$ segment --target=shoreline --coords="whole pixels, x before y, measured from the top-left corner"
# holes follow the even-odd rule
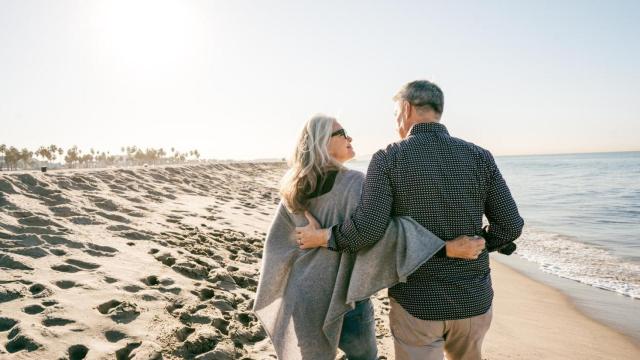
[[[587,317],[608,327],[633,341],[636,345],[640,347],[640,300],[605,289],[596,287],[550,273],[545,272],[536,264],[521,257],[516,254],[509,256],[496,255],[491,258],[496,261],[510,269],[536,282],[549,287],[558,291],[581,313]],[[633,314],[637,314],[634,319]]]
[[[492,275],[495,293],[493,322],[484,343],[484,354],[489,359],[604,359],[637,359],[640,355],[640,348],[638,340],[616,329],[600,319],[595,319],[581,309],[568,294],[510,265],[501,257],[491,256]]]

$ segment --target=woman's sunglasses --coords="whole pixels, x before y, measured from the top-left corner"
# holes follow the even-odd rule
[[[348,136],[345,131],[344,128],[343,128],[336,131],[331,134],[331,137],[338,136],[343,136],[346,140]]]

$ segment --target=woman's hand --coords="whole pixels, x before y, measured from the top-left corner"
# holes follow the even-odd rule
[[[446,242],[446,257],[476,260],[485,248],[485,239],[479,236],[469,236],[463,235]]]
[[[296,240],[301,250],[302,249],[308,249],[320,247],[327,247],[331,229],[321,229],[318,221],[307,211],[304,212],[309,224],[303,227],[296,227]]]

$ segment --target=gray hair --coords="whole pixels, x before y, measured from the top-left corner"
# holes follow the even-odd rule
[[[284,204],[291,212],[301,212],[305,210],[308,202],[308,195],[316,189],[318,177],[330,170],[343,168],[341,164],[328,154],[328,144],[331,137],[333,125],[337,119],[319,113],[307,121],[299,136],[294,152],[289,162],[290,168],[283,178],[281,183],[280,194]]]
[[[394,101],[404,100],[419,110],[427,110],[431,109],[440,115],[442,114],[444,105],[444,95],[441,89],[436,84],[426,80],[417,80],[408,83],[403,86],[393,98]]]

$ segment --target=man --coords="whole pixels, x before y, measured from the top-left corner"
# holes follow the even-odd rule
[[[468,142],[450,136],[445,126],[440,123],[444,102],[443,92],[435,83],[422,80],[406,84],[395,96],[397,129],[401,140],[374,154],[369,165],[359,206],[348,220],[329,229],[320,229],[311,217],[309,226],[296,229],[301,249],[323,246],[335,251],[356,252],[381,240],[391,216],[409,216],[442,239],[453,239],[461,234],[484,236],[486,242],[469,240],[464,244],[448,241],[444,249],[413,273],[406,281],[388,289],[391,300],[390,325],[394,338],[396,359],[442,359],[445,351],[449,360],[468,359],[481,359],[482,341],[491,324],[493,291],[491,284],[488,252],[497,250],[509,254],[516,248],[512,242],[519,237],[524,223],[508,188],[489,151]],[[471,250],[475,252],[471,261],[459,255]],[[489,224],[488,229],[482,227],[483,215],[487,217]]]

